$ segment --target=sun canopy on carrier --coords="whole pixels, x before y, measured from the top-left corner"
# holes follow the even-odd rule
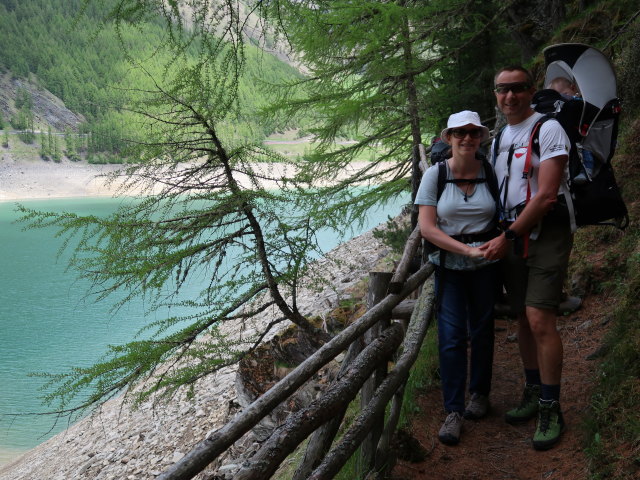
[[[600,51],[595,48],[582,44],[559,44],[548,47],[543,51],[546,66],[545,88],[550,88],[549,86],[555,78],[562,77],[576,84],[583,99],[599,109],[603,108],[611,100],[617,98],[616,90],[617,86],[615,73],[609,59]]]
[[[534,95],[533,102],[535,110],[544,113],[555,113],[555,117],[564,127],[572,142],[579,144],[593,153],[596,158],[596,173],[602,163],[609,163],[615,151],[620,102],[616,94],[617,85],[615,73],[609,59],[597,49],[583,44],[559,44],[545,48],[543,52],[546,66],[545,89],[539,91]],[[551,89],[552,82],[560,76],[575,84],[579,92],[575,97],[569,97]]]
[[[535,93],[532,100],[534,109],[558,121],[563,127],[571,142],[568,164],[572,203],[575,207],[575,221],[577,225],[612,224],[622,229],[628,225],[627,210],[616,183],[611,162],[616,147],[620,112],[620,100],[617,96],[617,84],[614,70],[608,58],[598,49],[582,44],[558,44],[543,49],[546,67],[544,89]],[[559,78],[567,79],[571,85],[564,86],[561,82],[553,82]],[[614,218],[614,223],[605,221]]]

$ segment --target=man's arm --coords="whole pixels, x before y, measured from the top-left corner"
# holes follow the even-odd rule
[[[567,154],[550,158],[540,163],[538,175],[538,192],[532,197],[514,223],[509,228],[518,236],[526,235],[538,223],[557,201],[557,196],[563,176],[565,166],[568,160]],[[492,260],[501,258],[505,256],[510,243],[505,237],[504,233],[479,247],[485,258]]]
[[[516,220],[510,227],[519,237],[534,228],[544,216],[554,205],[557,201],[557,196],[563,176],[566,164],[568,160],[568,156],[563,155],[550,158],[540,163],[538,175],[538,192],[530,200]]]

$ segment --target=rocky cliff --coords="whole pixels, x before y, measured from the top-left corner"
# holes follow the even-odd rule
[[[84,121],[84,117],[71,111],[65,106],[63,101],[44,88],[39,87],[35,84],[24,79],[15,78],[11,73],[0,74],[0,113],[3,119],[7,122],[18,112],[14,104],[20,89],[27,91],[31,96],[33,103],[34,122],[37,131],[50,125],[52,129],[63,132],[68,129],[77,132],[79,124]]]

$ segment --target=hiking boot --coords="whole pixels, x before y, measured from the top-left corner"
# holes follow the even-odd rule
[[[450,445],[455,445],[459,442],[461,430],[462,430],[463,418],[459,412],[450,412],[448,415],[439,431],[438,438],[443,444]]]
[[[538,408],[541,385],[535,385],[525,384],[522,399],[519,406],[506,412],[505,417],[505,421],[510,424],[517,424],[526,422],[538,414]]]
[[[554,400],[550,402],[540,401],[539,406],[537,427],[533,439],[533,447],[537,450],[545,450],[549,449],[559,441],[562,431],[564,431],[565,425],[560,407],[559,402]]]
[[[471,397],[462,416],[466,419],[476,420],[482,418],[488,413],[490,406],[489,400],[487,396],[474,392]]]

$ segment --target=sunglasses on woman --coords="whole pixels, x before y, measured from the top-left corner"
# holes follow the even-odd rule
[[[483,135],[483,130],[479,128],[468,129],[460,128],[454,128],[449,131],[451,135],[458,139],[464,139],[468,135],[474,139],[481,138]]]

